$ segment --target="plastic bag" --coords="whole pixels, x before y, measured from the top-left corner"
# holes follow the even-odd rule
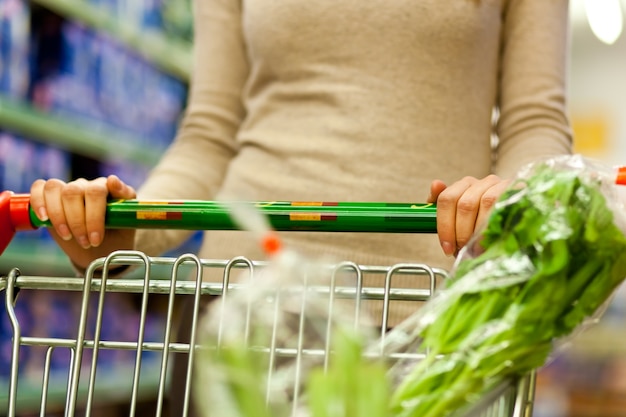
[[[203,416],[238,417],[325,416],[360,415],[373,412],[372,407],[387,410],[386,368],[366,363],[362,348],[375,340],[374,333],[366,332],[366,327],[356,330],[354,323],[354,312],[347,309],[333,297],[338,275],[328,260],[311,260],[283,247],[257,212],[239,205],[232,205],[234,215],[246,229],[256,233],[261,245],[267,250],[270,259],[269,264],[256,271],[252,279],[225,293],[220,301],[214,303],[203,316],[199,331],[194,387],[199,410]],[[364,396],[354,391],[367,390],[368,401],[361,401]],[[327,413],[327,406],[336,408],[332,414]],[[342,407],[348,410],[342,414],[336,412]],[[358,411],[352,407],[364,407]]]
[[[428,417],[445,416],[477,400],[492,387],[544,365],[572,335],[598,317],[603,306],[626,275],[626,248],[624,204],[617,189],[615,171],[577,155],[555,158],[530,165],[521,172],[496,205],[485,227],[478,231],[459,255],[444,288],[420,310],[389,333],[383,349],[388,354],[395,352],[423,352],[426,358],[420,361],[400,361],[391,368],[389,378],[397,383],[391,402],[392,415]]]
[[[323,275],[319,265],[286,251],[275,257],[267,274],[255,280],[254,286],[231,295],[206,316],[206,324],[201,329],[207,343],[198,360],[196,393],[206,414],[230,417],[306,415],[314,417],[385,416],[445,417],[481,399],[492,388],[546,364],[575,333],[599,318],[602,308],[626,275],[626,223],[624,202],[616,185],[616,171],[578,156],[564,156],[526,166],[501,197],[484,228],[478,231],[459,255],[444,288],[414,314],[378,341],[367,334],[348,330],[341,312],[328,310],[328,299],[311,296],[308,284]],[[245,228],[266,235],[269,227],[252,224]],[[324,355],[314,355],[315,350],[334,352],[329,365]],[[338,345],[331,345],[330,334],[338,334]],[[388,362],[357,358],[379,358],[381,354]],[[287,351],[300,352],[294,356],[278,354]],[[303,402],[298,403],[302,390],[306,390]]]

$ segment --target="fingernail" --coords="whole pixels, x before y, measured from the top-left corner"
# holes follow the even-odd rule
[[[62,239],[67,241],[71,240],[72,236],[67,226],[63,224],[62,224],[57,227],[58,234],[61,236]]]
[[[441,246],[445,255],[449,256],[453,256],[455,251],[455,247],[451,243],[446,241],[441,243]]]
[[[47,211],[45,208],[46,207],[40,207],[38,210],[38,216],[41,221],[46,221],[48,220],[48,216]]]
[[[81,236],[77,238],[78,243],[85,249],[91,248],[89,247],[91,246],[89,242],[89,241],[86,236]]]
[[[97,232],[92,232],[89,237],[89,241],[92,247],[98,247],[101,242],[100,234]]]

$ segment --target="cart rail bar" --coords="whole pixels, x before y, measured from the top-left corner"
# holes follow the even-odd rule
[[[307,231],[389,233],[436,233],[436,205],[428,203],[347,202],[316,202],[260,201],[244,203],[254,206],[266,215],[271,226],[277,231]],[[232,220],[229,202],[190,200],[151,201],[147,200],[113,200],[106,205],[105,227],[110,228],[204,230],[239,230],[240,226]],[[30,195],[5,191],[0,194],[0,254],[4,251],[17,231],[30,230],[51,226],[50,221],[40,221],[30,206]]]

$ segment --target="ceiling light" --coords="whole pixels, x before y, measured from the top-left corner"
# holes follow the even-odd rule
[[[585,0],[585,8],[588,21],[592,31],[601,41],[607,44],[613,44],[619,37],[623,28],[623,14],[621,9],[620,0]]]

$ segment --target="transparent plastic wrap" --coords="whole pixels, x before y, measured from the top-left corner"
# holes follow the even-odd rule
[[[476,232],[471,241],[459,254],[445,286],[421,309],[390,332],[385,339],[383,349],[387,353],[423,352],[424,360],[400,360],[391,367],[389,376],[394,385],[390,411],[394,416],[445,417],[477,400],[490,389],[505,381],[525,374],[546,364],[572,336],[598,318],[603,306],[626,276],[625,208],[618,189],[621,178],[615,170],[577,155],[554,158],[530,165],[521,171],[497,203],[484,228]]]
[[[205,315],[196,369],[196,393],[203,415],[229,417],[301,416],[314,417],[455,417],[489,394],[492,389],[545,365],[576,332],[598,319],[603,306],[626,276],[626,212],[618,189],[622,173],[579,156],[566,156],[535,163],[520,171],[496,205],[486,224],[460,253],[443,288],[411,316],[380,339],[366,332],[367,326],[356,328],[341,309],[329,309],[329,297],[318,297],[310,288],[319,284],[323,266],[281,248],[259,214],[234,205],[233,212],[247,230],[255,232],[272,260],[252,286],[230,292]],[[331,355],[315,354],[318,349]]]
[[[269,263],[254,274],[254,281],[241,282],[225,293],[221,300],[214,302],[204,314],[200,325],[194,384],[198,408],[202,416],[239,417],[282,417],[292,416],[331,417],[366,415],[377,417],[387,416],[389,389],[386,377],[387,370],[381,361],[366,359],[363,350],[377,339],[373,326],[355,327],[354,313],[332,298],[338,275],[329,273],[330,261],[309,259],[285,248],[256,211],[236,204],[232,206],[234,216],[245,229],[256,232],[261,245],[269,256]]]

